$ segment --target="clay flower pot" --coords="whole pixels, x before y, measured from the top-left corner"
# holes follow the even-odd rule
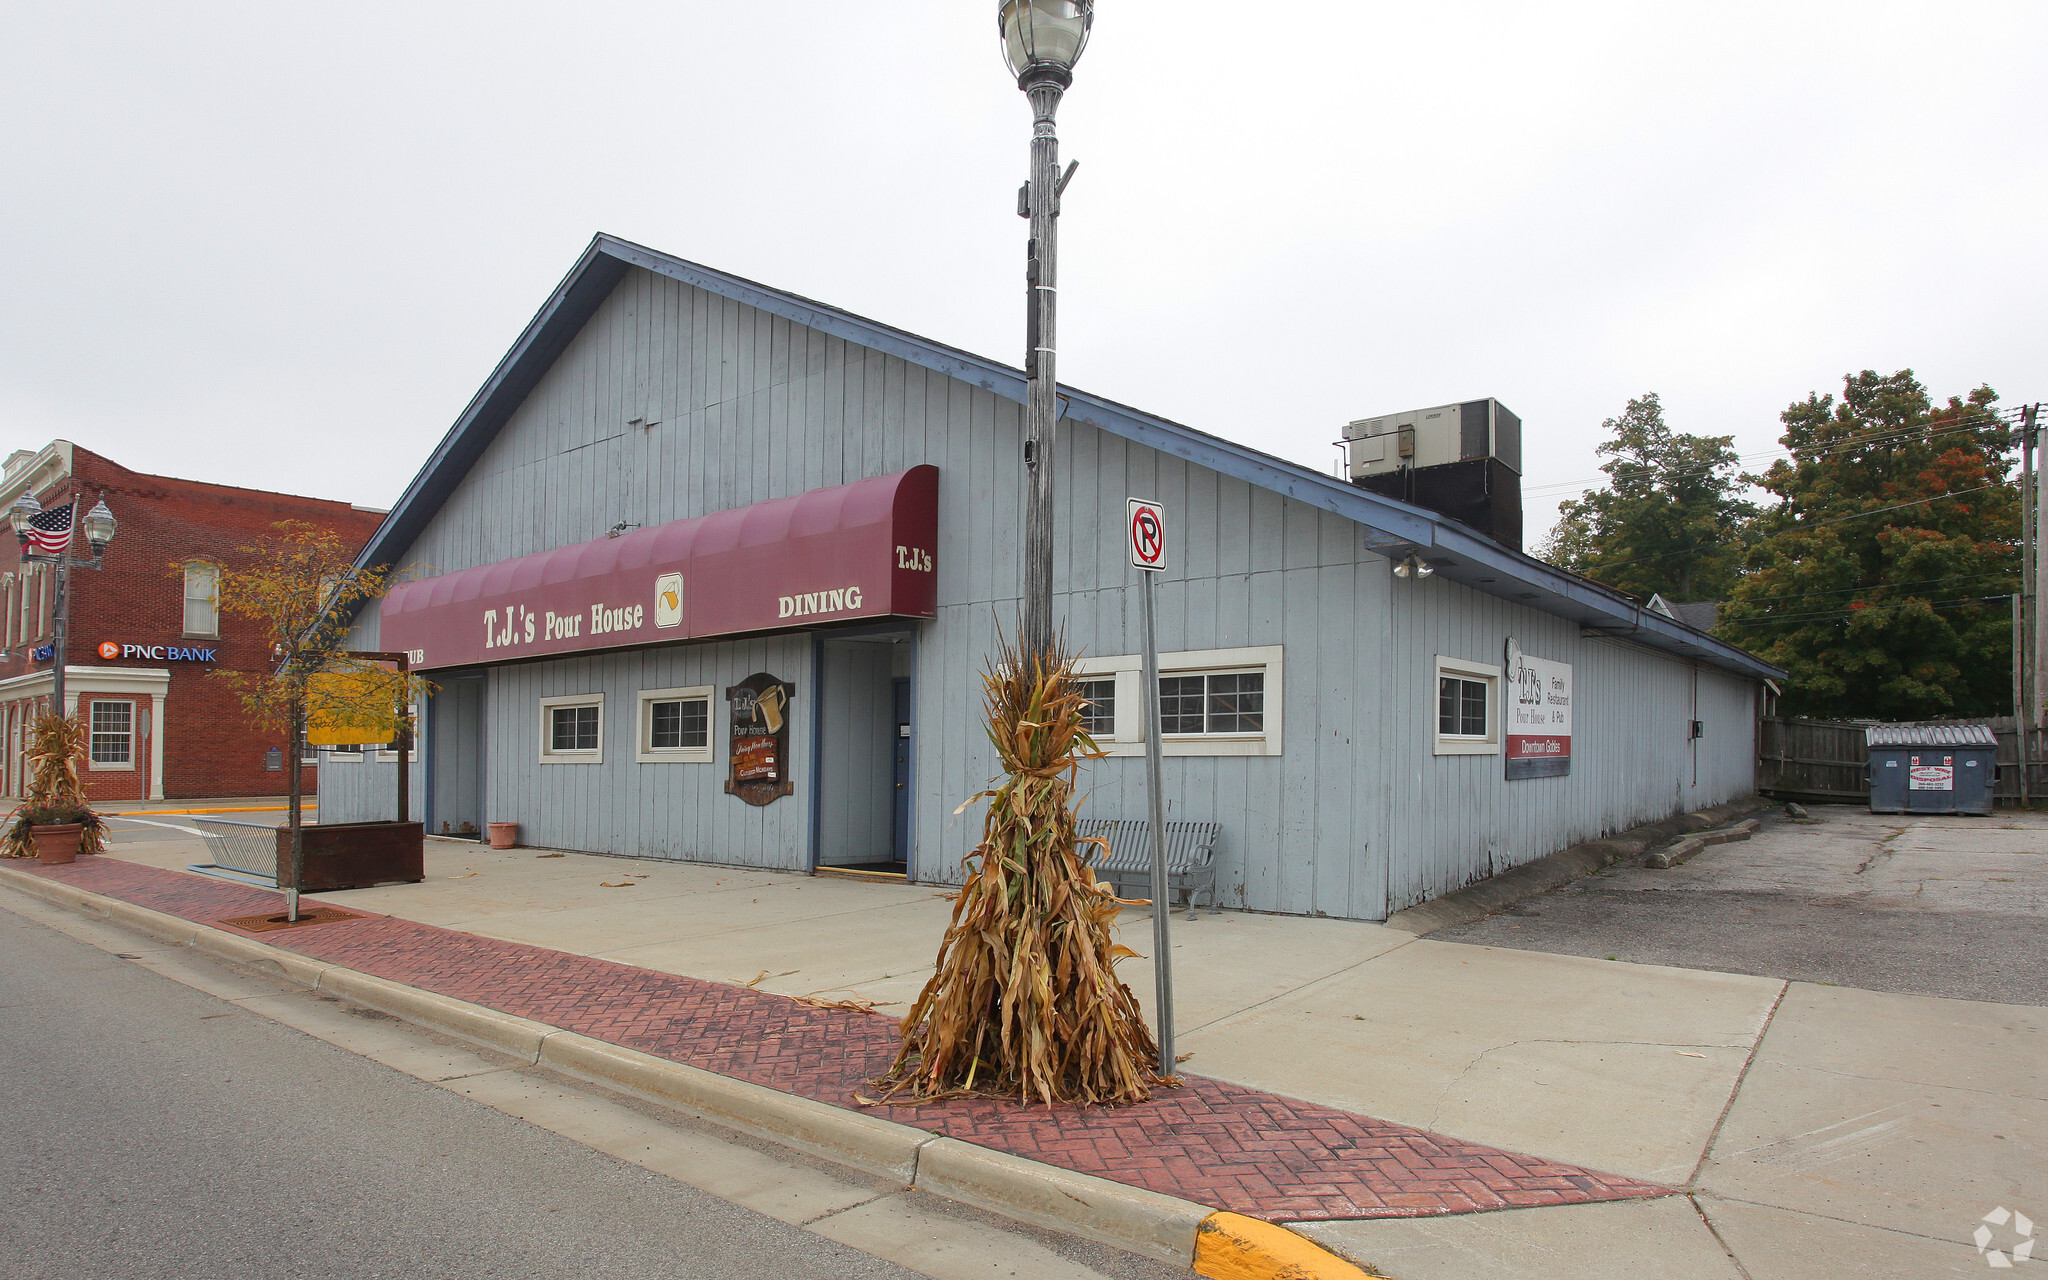
[[[83,824],[68,824],[31,826],[31,832],[39,863],[43,865],[58,865],[72,863],[78,855],[82,839]]]
[[[508,849],[514,847],[516,842],[517,822],[491,822],[487,824],[488,830],[489,847],[496,849]]]

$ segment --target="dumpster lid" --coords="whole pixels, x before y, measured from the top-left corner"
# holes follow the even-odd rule
[[[1867,747],[1975,747],[1996,748],[1996,737],[1988,726],[1980,724],[1956,724],[1906,725],[1877,725],[1866,727]]]

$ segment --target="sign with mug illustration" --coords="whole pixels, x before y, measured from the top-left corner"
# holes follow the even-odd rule
[[[766,673],[758,673],[724,691],[730,707],[730,774],[724,790],[751,805],[763,806],[794,791],[788,775],[788,734],[794,686]]]

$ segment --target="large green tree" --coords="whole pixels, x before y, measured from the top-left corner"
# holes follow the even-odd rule
[[[1842,397],[1811,395],[1782,414],[1789,457],[1754,479],[1779,500],[1758,521],[1759,536],[1747,553],[1747,570],[1722,608],[1717,632],[1791,672],[1782,707],[1787,714],[1892,720],[1996,714],[2011,710],[2011,614],[2005,596],[2018,588],[2020,496],[2012,480],[2012,429],[1992,408],[1998,398],[1987,385],[1938,407],[1910,369],[1884,376],[1868,370],[1845,377]]]
[[[1672,600],[1718,599],[1731,588],[1740,563],[1743,527],[1755,510],[1740,497],[1742,485],[1731,437],[1674,433],[1666,423],[1658,395],[1653,392],[1628,402],[1621,416],[1603,421],[1606,437],[1596,451],[1608,457],[1605,487],[1560,504],[1559,519],[1541,552],[1549,562],[1638,596],[1660,593]]]

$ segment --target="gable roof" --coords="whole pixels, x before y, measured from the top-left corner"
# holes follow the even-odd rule
[[[1065,417],[1352,520],[1362,529],[1366,546],[1392,557],[1419,553],[1443,576],[1482,592],[1577,622],[1583,627],[1755,678],[1783,678],[1785,672],[1732,645],[1713,639],[1606,587],[1507,548],[1442,515],[1370,492],[1338,478],[1064,385]],[[526,397],[628,271],[635,266],[954,378],[1021,404],[1027,396],[1023,371],[844,311],[601,233],[597,235],[432,452],[356,562],[361,566],[392,562],[409,547]]]

